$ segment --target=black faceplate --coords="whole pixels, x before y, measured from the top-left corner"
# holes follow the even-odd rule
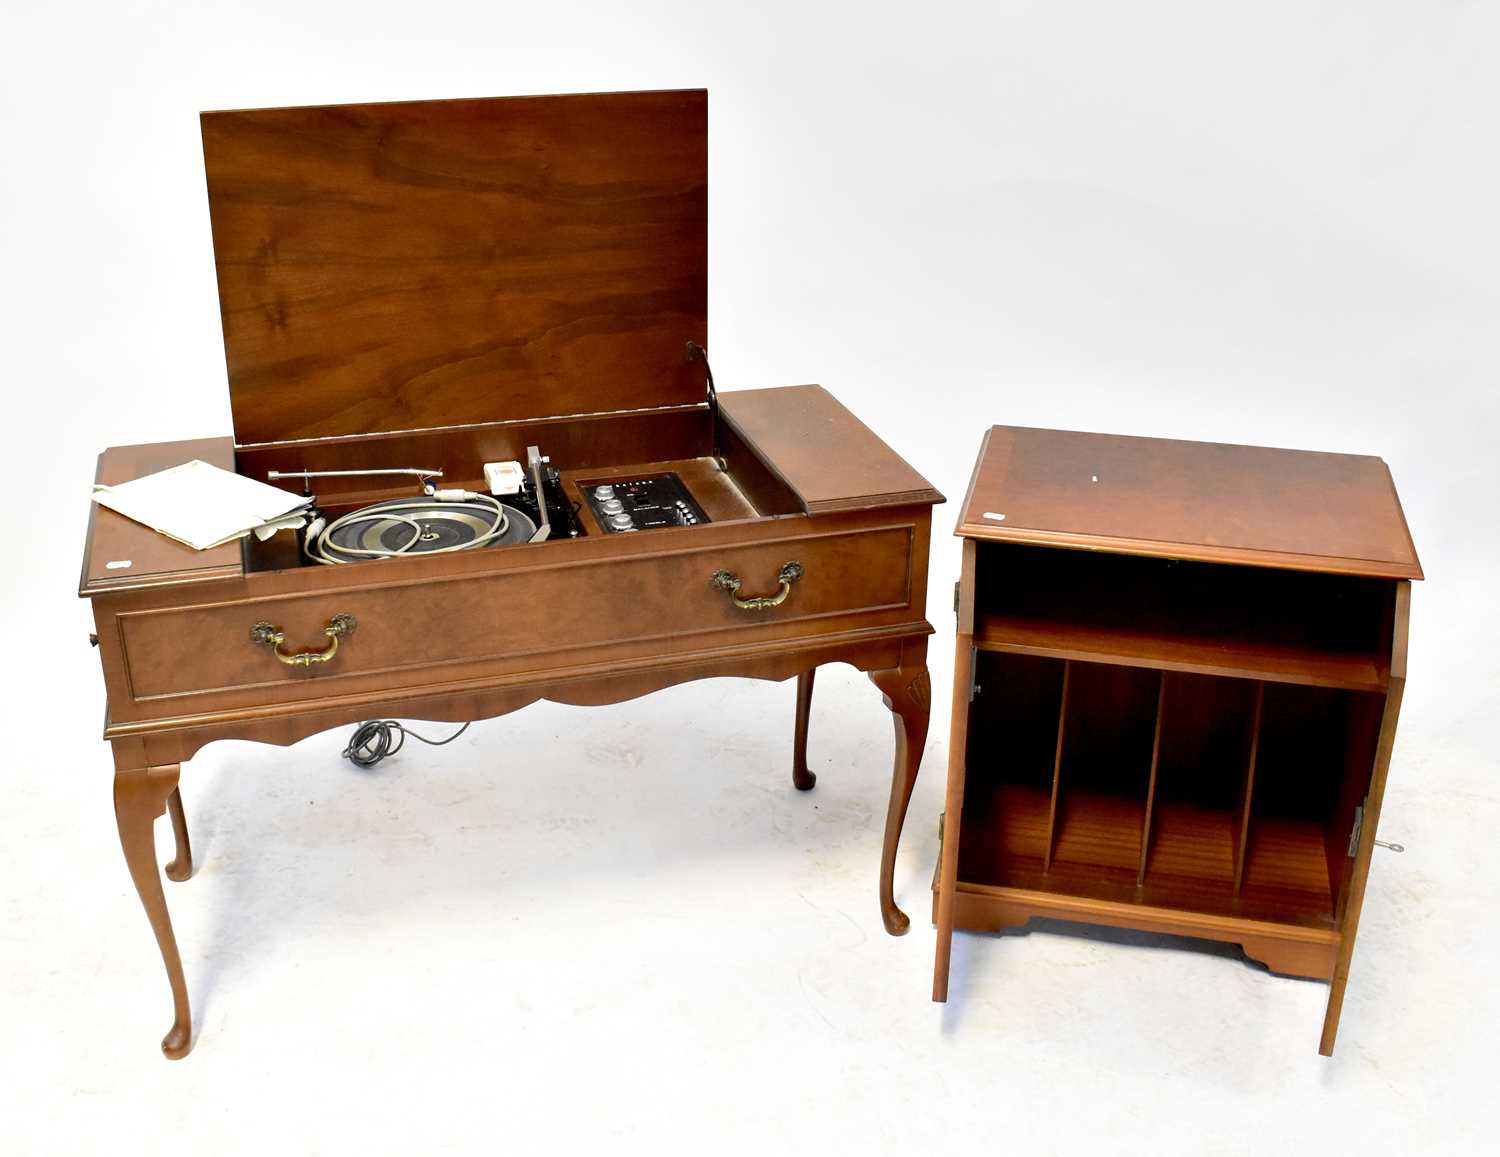
[[[637,477],[606,479],[580,483],[580,488],[601,526],[611,533],[628,533],[634,531],[704,524],[711,521],[674,471]]]

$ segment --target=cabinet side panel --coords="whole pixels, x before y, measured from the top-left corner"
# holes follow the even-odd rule
[[[1382,714],[1369,791],[1364,808],[1359,843],[1350,874],[1349,890],[1342,921],[1342,938],[1335,968],[1320,1046],[1322,1055],[1331,1055],[1335,1043],[1379,820],[1404,690],[1410,601],[1410,581],[1400,581],[1396,586],[1394,605],[1390,685]]]

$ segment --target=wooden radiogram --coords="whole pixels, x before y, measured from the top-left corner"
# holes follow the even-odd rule
[[[798,681],[792,779],[807,790],[806,731],[815,668],[839,661],[868,672],[894,715],[897,746],[877,894],[887,930],[908,928],[891,890],[895,849],[925,740],[929,709],[925,605],[931,507],[943,497],[823,388],[813,385],[714,393],[707,361],[707,99],[701,90],[275,109],[203,114],[202,133],[234,435],[107,450],[95,481],[113,484],[197,458],[263,481],[270,472],[349,471],[414,466],[442,469],[444,484],[483,490],[483,466],[543,451],[579,518],[576,538],[329,566],[311,565],[289,532],[197,552],[98,506],[89,524],[79,593],[91,600],[106,690],[119,838],[166,965],[175,1011],[163,1051],[180,1058],[193,1042],[187,992],[152,838],[154,819],[170,813],[178,844],[167,877],[186,880],[193,868],[178,783],[182,768],[203,745],[225,737],[285,745],[318,731],[380,716],[456,722],[496,716],[541,699],[577,704],[610,704],[690,680],[723,675]],[[655,473],[677,474],[707,521],[634,533],[608,533],[578,489]],[[403,493],[379,476],[319,479],[319,507],[347,511]]]

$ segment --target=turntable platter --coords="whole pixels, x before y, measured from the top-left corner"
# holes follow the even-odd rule
[[[324,555],[332,561],[346,561],[391,555],[463,550],[475,545],[490,546],[528,542],[537,531],[536,523],[524,512],[505,504],[506,523],[501,532],[486,540],[495,516],[480,507],[419,497],[382,502],[345,516],[331,527],[323,543]]]

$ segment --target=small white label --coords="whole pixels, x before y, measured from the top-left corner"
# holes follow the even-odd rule
[[[1095,475],[1091,475],[1091,482],[1098,483],[1099,479],[1098,474],[1093,474]]]
[[[983,517],[997,521],[1004,521],[1006,517],[1005,513],[989,512],[984,512]]]
[[[114,570],[119,569],[125,569],[130,568],[133,564],[133,560],[115,560],[106,562],[106,569]]]

